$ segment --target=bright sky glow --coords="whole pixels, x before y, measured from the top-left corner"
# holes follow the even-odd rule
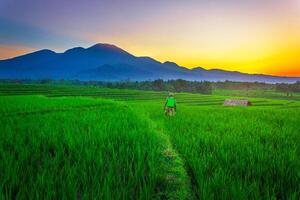
[[[48,48],[59,51],[78,46],[86,47],[99,42],[114,44],[138,56],[150,56],[162,62],[169,60],[190,68],[200,66],[208,69],[217,68],[252,73],[260,73],[277,75],[300,76],[300,0],[192,0],[188,1],[174,0],[147,1],[139,0],[126,1],[122,0],[92,0],[88,1],[76,0],[70,1],[48,0],[0,0],[0,59],[11,57],[39,49]]]

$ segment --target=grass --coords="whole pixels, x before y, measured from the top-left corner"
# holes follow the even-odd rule
[[[279,99],[296,100],[300,100],[300,94],[298,93],[292,93],[292,96],[287,96],[287,94],[283,92],[279,92],[274,90],[265,90],[261,89],[253,90],[255,89],[250,90],[246,90],[238,89],[235,90],[231,89],[214,89],[213,92],[214,95],[233,96],[255,97],[259,97],[273,99]]]
[[[0,198],[9,199],[141,199],[300,199],[300,193],[300,134],[299,120],[300,102],[296,99],[282,99],[259,96],[249,98],[254,105],[248,108],[238,107],[232,108],[221,106],[225,98],[246,98],[241,94],[236,96],[216,95],[204,95],[184,93],[175,94],[178,102],[178,114],[171,119],[163,115],[163,105],[167,92],[161,92],[103,89],[105,88],[38,85],[0,85],[0,115]]]
[[[4,112],[12,111],[14,104],[19,112],[6,116],[1,115],[0,154],[1,162],[0,191],[5,199],[58,199],[62,198],[69,199],[79,198],[88,199],[149,199],[172,195],[172,191],[180,196],[182,192],[176,187],[166,188],[174,183],[167,182],[165,175],[165,158],[163,154],[167,149],[166,145],[158,134],[150,128],[148,123],[138,117],[127,105],[115,102],[82,98],[61,98],[49,99],[37,96],[20,96],[16,97],[1,97],[2,101],[9,100]],[[98,105],[97,109],[85,107],[91,103]],[[42,104],[46,105],[46,110],[36,111]],[[70,105],[70,110],[59,110]],[[74,105],[79,106],[74,109]],[[182,184],[183,180],[178,180]],[[166,189],[158,192],[162,188]]]
[[[193,190],[197,198],[202,199],[297,199],[300,195],[299,185],[300,179],[299,173],[300,165],[299,158],[300,148],[299,144],[300,140],[299,136],[300,130],[298,123],[300,120],[299,111],[293,110],[288,111],[284,110],[276,111],[272,110],[246,109],[241,108],[227,109],[196,108],[182,107],[176,117],[171,120],[161,117],[159,112],[153,113],[151,117],[159,121],[163,121],[165,131],[170,137],[172,142],[183,159],[186,163],[186,168],[192,180],[193,186]],[[153,112],[150,107],[148,112]]]

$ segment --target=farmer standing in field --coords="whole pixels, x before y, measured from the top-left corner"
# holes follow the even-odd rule
[[[174,116],[176,113],[176,99],[174,98],[174,94],[170,92],[169,95],[166,100],[164,108],[165,110],[165,115],[172,116]]]

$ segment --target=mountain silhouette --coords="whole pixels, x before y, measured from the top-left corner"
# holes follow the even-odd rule
[[[169,61],[162,63],[150,57],[138,57],[114,45],[108,44],[103,44],[99,43],[87,48],[77,47],[67,50],[63,53],[59,53],[46,49],[9,59],[4,60],[0,60],[0,79],[68,79],[91,80],[116,81],[125,80],[152,80],[160,78],[165,80],[176,79],[182,79],[194,81],[223,81],[228,80],[232,81],[263,82],[273,83],[282,82],[290,83],[300,81],[300,77],[285,77],[234,72],[216,69],[209,70],[199,67],[193,69],[189,69]]]

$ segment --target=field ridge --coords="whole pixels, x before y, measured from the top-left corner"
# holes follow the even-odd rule
[[[169,196],[164,196],[163,199],[194,199],[194,195],[192,192],[192,187],[190,178],[185,168],[185,165],[183,160],[178,153],[174,147],[169,137],[159,125],[148,117],[147,118],[151,125],[159,135],[161,142],[163,145],[162,160],[165,165],[163,171],[164,169],[163,177],[166,189],[166,194]]]
[[[196,189],[198,184],[197,181],[193,173],[194,173],[189,164],[185,161],[177,150],[178,149],[174,148],[174,144],[172,143],[170,138],[170,134],[163,123],[164,122],[156,122],[152,119],[149,120],[156,126],[156,130],[162,135],[160,136],[164,138],[166,144],[169,148],[166,150],[170,149],[170,154],[168,154],[168,151],[165,152],[167,157],[171,155],[172,156],[176,157],[178,164],[180,164],[180,168],[177,170],[181,171],[183,178],[186,179],[185,184],[186,184],[185,189],[188,193],[183,199],[199,199],[199,197],[195,191],[195,187]],[[169,117],[168,121],[169,120],[173,120]]]

